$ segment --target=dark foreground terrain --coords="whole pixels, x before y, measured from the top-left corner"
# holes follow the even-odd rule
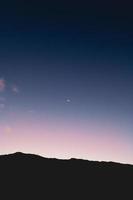
[[[36,200],[44,199],[48,200],[49,199],[74,199],[72,200],[79,199],[92,199],[123,199],[127,200],[129,199],[133,199],[133,166],[115,163],[97,162],[88,161],[72,159],[70,160],[64,160],[48,159],[33,155],[19,153],[15,153],[10,155],[0,156],[0,199],[4,200],[10,197],[10,199],[29,199],[38,199]]]

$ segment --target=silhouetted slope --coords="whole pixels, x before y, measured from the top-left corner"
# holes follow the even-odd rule
[[[88,161],[72,159],[68,160],[49,159],[34,155],[18,153],[8,155],[0,156],[0,181],[1,195],[5,195],[3,199],[6,199],[6,195],[10,195],[10,199],[15,198],[31,199],[35,197],[37,199],[78,199],[76,198],[85,199],[96,199],[96,195],[100,199],[108,199],[110,198],[117,199],[121,197],[126,199],[130,199],[132,194],[133,180],[133,166],[115,163],[97,162]],[[16,195],[13,198],[12,195]]]

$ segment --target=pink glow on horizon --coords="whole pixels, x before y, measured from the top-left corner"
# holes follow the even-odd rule
[[[120,162],[127,163],[133,163],[132,155],[133,149],[130,142],[124,138],[126,137],[119,133],[121,130],[116,127],[110,126],[112,127],[93,124],[88,124],[86,127],[80,124],[69,125],[65,124],[61,124],[50,122],[45,123],[43,122],[36,124],[31,121],[23,122],[24,123],[18,121],[10,124],[11,125],[1,125],[0,128],[1,137],[0,144],[1,148],[0,149],[0,154],[4,154],[19,151],[30,153],[38,154],[47,157],[65,158],[67,159],[72,157],[85,159],[92,160],[99,160]]]

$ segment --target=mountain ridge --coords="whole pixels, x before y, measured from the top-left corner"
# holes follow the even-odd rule
[[[126,199],[133,197],[132,189],[133,177],[133,166],[124,164],[109,162],[104,162],[92,161],[76,159],[64,160],[49,158],[44,158],[40,156],[32,154],[28,154],[17,152],[16,153],[0,156],[0,188],[1,196],[3,191],[4,198],[2,199],[6,199],[5,195],[13,194],[13,197],[9,197],[13,200],[15,195],[17,198],[21,196],[25,199],[34,199],[36,196],[36,199],[71,199],[87,199],[107,199],[111,197],[112,199],[116,199],[116,197],[119,199],[124,197]]]
[[[44,157],[40,155],[36,154],[29,153],[17,152],[13,152],[15,153],[7,154],[0,155],[0,159],[2,157],[18,157],[16,156],[21,157],[31,157],[31,156],[35,158],[45,159],[49,160],[64,161],[78,161],[91,163],[104,164],[108,164],[106,165],[110,164],[117,165],[126,166],[133,167],[133,164],[125,163],[118,162],[112,161],[104,161],[104,160],[102,161],[90,160],[78,158],[74,158],[74,157],[67,159],[63,159],[51,157],[52,158],[48,157]]]

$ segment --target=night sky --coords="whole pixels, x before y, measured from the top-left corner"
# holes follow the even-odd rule
[[[47,157],[53,157],[67,159],[72,157],[93,160],[99,160],[120,162],[133,164],[133,18],[132,5],[127,1],[118,3],[118,1],[93,1],[93,3],[76,2],[72,1],[38,1],[21,0],[17,1],[4,1],[4,3],[0,3],[0,154],[5,154],[19,151],[38,154]]]

